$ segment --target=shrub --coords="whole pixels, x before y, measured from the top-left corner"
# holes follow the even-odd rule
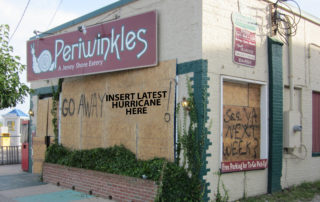
[[[161,174],[164,164],[166,164],[163,174],[161,191],[159,197],[158,196],[159,201],[199,201],[201,190],[199,185],[200,183],[198,179],[194,177],[189,177],[188,172],[183,168],[174,163],[167,162],[165,159],[157,158],[150,160],[142,161],[144,160],[137,160],[135,154],[123,146],[116,146],[108,148],[98,148],[87,150],[74,150],[72,151],[58,144],[53,144],[46,150],[46,155],[45,162],[58,164],[67,166],[100,171],[115,174],[141,178],[143,174],[149,179],[155,181],[159,184]]]
[[[61,145],[56,144],[49,145],[51,146],[47,148],[45,156],[45,162],[58,164],[62,164],[57,162],[63,161],[62,160],[62,158],[63,158],[70,155],[70,151],[66,148]]]
[[[184,168],[180,167],[173,163],[168,163],[164,172],[163,181],[162,180],[163,186],[162,192],[160,197],[160,201],[200,201],[201,191],[200,183],[199,179],[194,177],[190,177]]]

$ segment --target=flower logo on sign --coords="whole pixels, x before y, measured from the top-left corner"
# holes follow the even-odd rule
[[[38,59],[35,54],[34,44],[31,45],[32,63],[32,68],[34,72],[35,73],[37,74],[43,72],[52,71],[56,69],[55,62],[52,61],[52,56],[49,50],[43,50],[39,56]]]

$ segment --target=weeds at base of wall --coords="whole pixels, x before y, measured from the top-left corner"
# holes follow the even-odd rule
[[[317,182],[306,182],[296,186],[293,186],[271,194],[266,194],[239,200],[241,202],[255,202],[276,201],[319,201],[320,197],[320,181],[315,181]]]
[[[215,173],[218,177],[217,190],[215,196],[216,200],[214,201],[219,202],[227,202],[229,200],[229,196],[228,191],[225,186],[222,180],[221,179],[222,173],[219,171]],[[220,190],[220,184],[220,182],[223,190],[223,194]]]

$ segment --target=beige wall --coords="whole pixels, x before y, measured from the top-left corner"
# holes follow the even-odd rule
[[[65,79],[62,86],[61,132],[60,130],[61,143],[66,146],[75,149],[87,149],[99,147],[108,147],[122,144],[136,154],[139,159],[149,159],[155,157],[163,157],[172,161],[174,160],[174,150],[173,146],[174,134],[174,103],[176,62],[174,61],[161,62],[158,66],[147,68],[82,77],[70,79]],[[109,95],[113,96],[117,94],[129,94],[127,97],[124,95],[124,101],[132,102],[141,101],[141,103],[150,102],[155,99],[158,105],[146,106],[144,110],[139,110],[145,114],[130,114],[130,110],[136,110],[137,107],[131,106],[120,108],[121,102],[111,101]],[[155,92],[150,94],[150,98],[148,92]],[[147,94],[147,98],[142,96]]]
[[[294,95],[294,109],[301,113],[302,134],[299,139],[300,146],[293,150],[293,154],[284,154],[283,161],[282,177],[281,182],[283,187],[291,186],[306,181],[314,181],[320,179],[320,173],[318,172],[320,163],[320,157],[312,157],[312,91],[320,92],[319,77],[320,79],[319,68],[320,60],[319,58],[320,50],[318,46],[320,45],[320,40],[319,38],[320,30],[319,26],[308,21],[302,20],[298,27],[297,35],[292,38],[294,45],[292,51],[293,56],[292,61],[293,67],[295,88]],[[286,54],[284,58],[284,78],[285,84],[288,84],[288,58]],[[289,102],[289,91],[286,87],[284,90],[284,111],[288,110]],[[287,53],[287,46],[284,46],[283,50]]]
[[[221,119],[221,113],[222,107],[221,98],[222,94],[221,89],[221,82],[222,76],[228,76],[240,79],[248,79],[253,81],[264,82],[268,81],[267,35],[269,30],[267,12],[267,5],[259,1],[245,0],[235,1],[227,1],[219,0],[217,1],[203,0],[203,14],[202,43],[203,59],[208,59],[208,77],[210,78],[208,91],[210,95],[208,107],[211,111],[208,114],[212,122],[211,133],[208,137],[212,143],[207,152],[213,156],[207,158],[208,164],[207,166],[210,170],[205,178],[210,183],[209,190],[211,190],[209,197],[214,200],[217,191],[218,175],[215,173],[219,171],[221,162]],[[233,25],[231,19],[232,12],[239,12],[243,15],[252,17],[257,20],[256,45],[256,66],[253,68],[240,65],[234,63],[232,58],[233,30]],[[227,189],[230,200],[235,200],[242,197],[246,194],[247,196],[261,194],[267,192],[267,169],[262,170],[230,173],[222,175],[221,179]]]
[[[220,167],[220,156],[221,142],[220,138],[221,128],[221,76],[229,76],[238,79],[247,79],[259,82],[268,82],[268,67],[267,38],[269,35],[270,27],[269,16],[270,16],[268,4],[263,1],[241,0],[225,1],[221,0],[215,1],[203,0],[203,8],[202,49],[203,59],[208,59],[209,93],[210,95],[208,108],[210,108],[209,116],[213,124],[209,138],[212,143],[208,152],[213,155],[207,158],[210,171],[206,177],[205,177],[210,184],[210,198],[213,199],[214,195],[217,191],[217,175],[213,173],[218,171]],[[294,109],[301,112],[302,134],[300,141],[300,145],[306,145],[307,151],[302,146],[294,151],[294,155],[283,153],[282,175],[281,182],[283,188],[308,181],[320,180],[320,174],[318,170],[320,163],[320,157],[311,157],[312,139],[312,90],[320,90],[319,80],[320,76],[318,69],[320,62],[319,60],[320,48],[308,44],[313,43],[320,45],[320,41],[319,37],[320,31],[319,26],[302,19],[298,26],[298,32],[293,38],[293,63],[295,88],[295,104]],[[256,58],[256,66],[252,68],[235,64],[232,60],[232,27],[231,14],[234,12],[238,12],[246,16],[250,16],[257,20],[256,45],[257,49]],[[229,192],[230,199],[233,200],[246,196],[262,194],[267,192],[267,180],[268,169],[265,170],[241,172],[228,174],[223,174],[221,179]],[[287,46],[283,45],[283,73],[284,85],[289,85],[288,74],[288,65]],[[288,88],[284,88],[284,111],[289,110],[289,92]],[[311,57],[307,56],[311,53]]]

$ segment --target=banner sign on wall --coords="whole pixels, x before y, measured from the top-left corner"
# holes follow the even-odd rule
[[[72,32],[65,33],[44,38],[39,38],[27,42],[27,79],[30,81],[53,78],[59,78],[101,73],[152,66],[157,66],[157,15],[156,11],[152,11],[146,13],[89,27]]]
[[[254,67],[256,64],[256,33],[257,25],[256,20],[253,19],[249,17],[247,17],[237,13],[233,13],[232,16],[232,20],[234,25],[233,30],[233,60],[235,63],[251,67]]]
[[[221,165],[221,172],[225,173],[230,172],[237,172],[242,171],[257,170],[264,169],[268,167],[268,160],[266,159],[261,159],[257,160],[252,160],[240,161],[226,162],[222,162]]]

